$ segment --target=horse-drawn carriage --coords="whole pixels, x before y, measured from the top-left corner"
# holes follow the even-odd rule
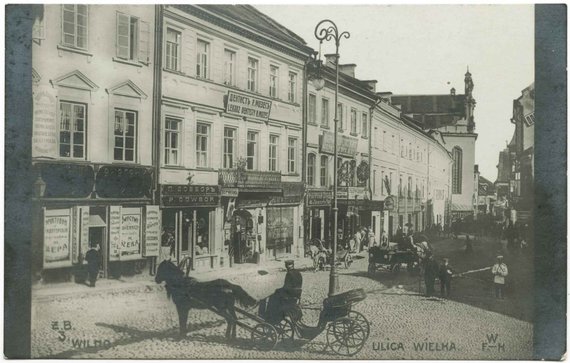
[[[352,310],[353,305],[365,299],[366,295],[362,289],[356,289],[326,298],[323,302],[318,321],[316,326],[306,325],[302,320],[302,307],[297,298],[287,309],[281,310],[279,314],[269,315],[262,300],[257,314],[235,306],[236,301],[246,308],[255,306],[255,300],[244,291],[240,286],[232,284],[225,280],[217,280],[205,282],[199,282],[189,277],[185,277],[183,272],[170,261],[163,261],[158,268],[155,280],[159,283],[166,281],[167,292],[176,305],[180,321],[180,332],[182,337],[186,336],[188,312],[190,308],[207,309],[227,320],[226,338],[231,339],[236,336],[236,326],[240,326],[251,333],[251,341],[259,350],[272,350],[279,341],[292,342],[296,337],[308,341],[313,339],[326,330],[327,345],[334,353],[345,356],[352,356],[362,349],[370,334],[369,321],[360,313]],[[238,320],[238,314],[246,318]]]
[[[336,255],[335,261],[332,260],[332,250],[329,248],[325,248],[323,241],[317,238],[310,239],[309,245],[306,248],[307,254],[313,261],[313,266],[315,271],[324,270],[327,266],[331,267],[334,262],[338,266],[343,264],[345,268],[349,268],[353,261],[350,250],[339,245]]]
[[[374,246],[369,249],[369,255],[368,274],[371,275],[380,269],[387,270],[396,273],[405,267],[408,272],[415,272],[419,271],[421,264],[426,256],[432,251],[426,236],[422,234],[417,234],[413,237],[416,243],[411,242],[406,246],[396,243],[389,243],[379,246]]]

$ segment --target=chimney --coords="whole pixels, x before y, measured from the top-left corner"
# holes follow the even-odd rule
[[[340,72],[353,78],[355,78],[355,72],[356,64],[341,64],[339,69],[339,73]]]
[[[451,88],[450,92],[451,96],[455,96],[456,94],[456,90],[455,88]]]
[[[324,65],[334,68],[336,64],[336,62],[337,54],[326,54],[324,55],[326,60]]]
[[[391,103],[391,97],[393,93],[391,92],[376,92],[376,95],[385,100],[388,100],[389,103]]]
[[[376,93],[376,88],[377,80],[363,80],[365,81],[361,81],[366,84],[368,89],[372,92]]]

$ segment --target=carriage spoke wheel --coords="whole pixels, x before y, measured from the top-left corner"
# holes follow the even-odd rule
[[[334,320],[329,326],[327,330],[327,343],[333,352],[339,355],[348,356],[352,356],[359,352],[363,347],[367,339],[366,331],[358,322],[350,318],[345,317]]]
[[[251,337],[252,341],[259,349],[264,350],[270,350],[274,348],[277,342],[278,335],[276,329],[271,325],[267,323],[260,323],[253,328],[251,333]]]
[[[294,331],[293,324],[289,318],[285,318],[279,322],[275,327],[279,336],[279,339],[283,342],[292,342],[294,339]]]
[[[350,254],[347,254],[346,258],[344,262],[345,264],[345,268],[348,269],[351,265],[353,261],[353,260]]]
[[[368,321],[364,316],[364,315],[359,312],[351,310],[348,314],[346,318],[352,319],[356,324],[360,325],[363,329],[364,330],[366,339],[369,337],[370,333],[370,325]]]

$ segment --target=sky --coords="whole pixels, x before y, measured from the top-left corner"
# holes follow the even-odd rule
[[[464,76],[468,66],[475,85],[473,93],[477,103],[474,112],[477,138],[475,162],[478,166],[482,176],[494,182],[496,178],[499,152],[504,149],[514,133],[514,125],[509,122],[512,115],[512,102],[521,95],[521,91],[534,81],[534,6],[528,5],[361,5],[356,6],[342,5],[254,5],[258,9],[303,38],[312,49],[319,50],[319,43],[314,34],[314,28],[320,20],[329,19],[335,22],[340,31],[350,31],[350,38],[340,40],[340,63],[356,63],[356,78],[364,80],[377,79],[377,91],[389,91],[395,94],[448,94],[451,87],[455,87],[458,93],[464,93]],[[322,54],[334,53],[333,41],[322,45]]]

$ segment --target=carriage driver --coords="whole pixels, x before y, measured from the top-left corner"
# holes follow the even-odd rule
[[[268,321],[273,321],[278,322],[282,320],[283,314],[288,311],[297,304],[301,296],[302,288],[302,276],[300,272],[294,269],[294,260],[286,260],[285,265],[287,272],[283,287],[276,290],[270,297],[265,311],[260,310],[260,315],[265,315]]]

